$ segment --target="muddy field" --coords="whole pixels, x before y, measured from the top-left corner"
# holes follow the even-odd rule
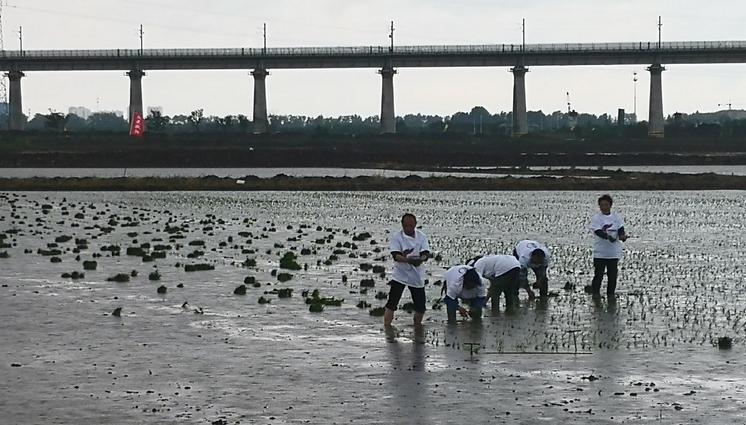
[[[592,301],[582,288],[590,283],[591,237],[585,226],[598,194],[585,192],[538,192],[306,193],[280,192],[79,193],[0,193],[0,424],[188,423],[207,424],[478,423],[679,423],[728,424],[746,422],[746,356],[746,301],[743,256],[746,251],[746,192],[624,192],[616,194],[615,210],[625,215],[629,234],[616,303]],[[549,300],[529,303],[524,292],[518,313],[490,315],[480,323],[464,321],[449,326],[437,302],[443,269],[477,253],[506,253],[522,237],[544,241],[553,252]],[[405,210],[415,213],[439,260],[429,262],[428,307],[424,331],[415,331],[408,312],[398,311],[395,332],[385,332],[377,308],[385,305],[386,276],[391,266],[386,240]],[[733,349],[718,349],[718,337],[731,337]]]

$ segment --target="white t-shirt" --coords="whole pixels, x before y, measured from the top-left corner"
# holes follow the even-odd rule
[[[399,252],[411,258],[419,258],[421,253],[430,250],[426,235],[416,229],[414,237],[410,237],[401,230],[392,234],[390,240],[390,252]],[[392,272],[392,279],[402,284],[417,288],[424,288],[425,270],[424,263],[417,267],[410,264],[395,261]],[[407,251],[412,251],[407,254],[404,253]]]
[[[468,300],[480,297],[487,297],[487,289],[490,283],[489,280],[480,277],[482,281],[481,285],[471,289],[464,289],[463,282],[464,274],[473,267],[464,265],[460,265],[449,268],[443,276],[446,283],[446,295],[450,298],[455,300],[459,298]]]
[[[590,230],[594,233],[594,239],[593,254],[594,258],[605,259],[617,259],[621,258],[623,249],[623,244],[618,238],[618,231],[624,224],[622,217],[615,213],[605,215],[599,212],[592,217],[590,226]],[[608,235],[612,236],[616,239],[613,243],[606,239],[601,238],[595,235],[595,230],[602,230]]]
[[[541,266],[548,267],[550,258],[550,254],[546,246],[536,241],[524,240],[518,243],[515,248],[521,268],[528,268],[533,265],[531,263],[530,265],[531,255],[534,250],[539,249],[544,252],[545,255],[544,260]]]
[[[520,268],[520,263],[513,255],[488,255],[479,259],[474,265],[474,267],[481,276],[488,278],[498,277],[514,268]]]

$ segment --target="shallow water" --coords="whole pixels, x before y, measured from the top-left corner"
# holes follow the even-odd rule
[[[740,423],[746,404],[744,357],[746,299],[741,258],[746,246],[742,212],[746,206],[746,192],[624,192],[616,194],[617,211],[623,214],[632,237],[627,243],[616,304],[603,300],[595,304],[582,290],[590,278],[590,237],[585,227],[597,194],[582,192],[271,193],[10,193],[0,197],[0,227],[10,258],[0,259],[0,409],[3,423],[210,423],[223,419],[230,423],[464,423],[464,417],[475,423]],[[435,283],[446,267],[478,253],[508,252],[515,241],[525,237],[546,241],[553,254],[550,289],[559,293],[544,303],[525,300],[514,316],[499,312],[478,323],[445,324],[445,311],[429,309],[441,291]],[[403,210],[414,211],[442,261],[429,263],[428,310],[424,332],[415,332],[408,312],[397,312],[396,333],[384,333],[380,319],[355,306],[360,299],[381,307],[374,293],[387,290],[386,279],[358,268],[362,263],[390,266],[385,243]],[[291,271],[293,279],[281,284],[272,274],[282,254],[294,248],[316,251],[298,258],[309,270]],[[328,307],[321,313],[310,313],[300,293],[306,289],[345,299],[341,307]],[[60,264],[36,252],[62,234],[87,239],[89,248],[74,253],[75,241],[61,242]],[[166,258],[144,263],[140,257],[124,255],[127,246],[171,244]],[[96,254],[99,268],[77,281],[60,277],[63,272],[83,271],[82,262]],[[232,293],[246,276],[255,276],[262,288],[249,287],[244,297]],[[128,283],[106,282],[107,277],[136,270],[140,273]],[[733,337],[733,350],[717,350],[712,341],[722,335]],[[216,270],[186,273],[183,264],[212,263]],[[284,299],[263,292],[278,288],[294,288],[293,297]],[[374,278],[376,286],[363,296],[357,291],[362,278]],[[101,246],[121,245],[121,256],[111,256]],[[373,239],[353,242],[352,235],[370,231]],[[158,283],[147,279],[154,268],[163,276]],[[206,254],[196,260],[186,257],[198,248]],[[258,266],[247,268],[240,264],[250,257]],[[178,233],[166,234],[166,226],[183,228]],[[357,249],[335,247],[346,242],[357,244]],[[205,240],[205,247],[187,245],[193,240]],[[110,316],[115,307],[122,307],[121,318]],[[465,343],[481,344],[474,355]],[[272,300],[270,304],[258,305],[260,295]],[[158,285],[166,285],[167,294],[157,294]],[[576,287],[569,292],[561,289],[568,282]],[[338,259],[324,264],[336,249]]]

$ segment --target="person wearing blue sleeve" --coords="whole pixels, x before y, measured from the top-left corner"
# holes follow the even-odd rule
[[[462,317],[468,318],[469,317],[475,320],[481,319],[482,315],[482,311],[487,301],[487,287],[490,281],[481,277],[477,271],[473,267],[465,265],[453,266],[445,272],[444,277],[445,282],[443,289],[445,296],[443,300],[447,308],[448,322],[456,322],[456,312],[458,311]],[[459,298],[470,306],[469,310],[459,304]]]
[[[594,270],[594,275],[591,287],[591,292],[594,297],[600,296],[600,289],[605,272],[608,278],[607,291],[607,296],[611,299],[615,297],[618,274],[618,264],[623,252],[623,244],[628,238],[625,229],[625,225],[621,216],[610,211],[614,201],[610,195],[604,195],[598,198],[599,212],[592,217],[590,228],[594,236],[593,256]]]

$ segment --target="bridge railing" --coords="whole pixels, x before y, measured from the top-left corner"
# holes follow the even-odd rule
[[[680,42],[663,42],[659,47],[657,42],[587,43],[558,43],[521,45],[517,44],[397,46],[392,50],[387,46],[315,47],[281,48],[269,48],[265,50],[260,48],[154,49],[113,49],[91,50],[29,50],[21,52],[16,50],[0,50],[0,58],[13,59],[70,59],[124,58],[128,59],[147,58],[187,58],[216,57],[223,58],[234,57],[275,58],[305,56],[372,56],[458,55],[513,54],[520,53],[535,54],[644,51],[649,52],[661,51],[661,53],[686,51],[729,50],[746,50],[746,41],[685,41]]]

